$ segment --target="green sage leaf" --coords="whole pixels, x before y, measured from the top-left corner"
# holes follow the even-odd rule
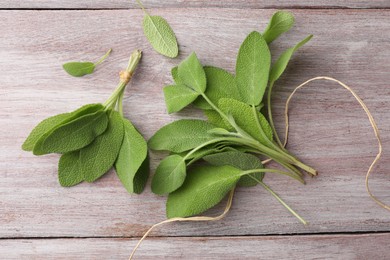
[[[184,82],[179,78],[178,71],[178,66],[176,66],[171,69],[171,74],[173,79],[177,86],[178,85],[184,85]]]
[[[99,59],[100,60],[95,63],[89,62],[70,62],[63,64],[63,68],[66,72],[72,76],[76,77],[80,77],[88,74],[92,74],[94,71],[97,65],[101,64],[108,56],[111,52],[111,49],[109,49],[106,54]]]
[[[238,151],[228,151],[226,152],[217,153],[204,156],[203,159],[209,163],[215,166],[219,166],[228,165],[242,170],[263,169],[263,166],[259,158],[251,154],[245,153]],[[240,179],[238,183],[239,186],[249,187],[251,186],[255,186],[259,183],[247,175],[243,175]],[[264,173],[254,173],[250,175],[260,181],[264,178]]]
[[[147,154],[147,144],[145,140],[142,136],[132,124],[129,120],[123,118],[124,131],[124,135],[119,153],[115,163],[115,169],[118,176],[124,186],[129,193],[135,193],[140,194],[144,188],[149,175],[149,162]]]
[[[178,46],[177,42],[176,37],[172,29],[168,23],[163,17],[159,16],[151,16],[145,12],[145,16],[143,22],[143,27],[144,33],[146,37],[154,49],[154,50],[163,55],[171,58],[175,58],[178,54]]]
[[[155,194],[164,194],[172,192],[179,188],[183,183],[186,177],[186,166],[184,158],[178,155],[170,155],[162,160],[158,166],[155,173],[153,177],[151,186],[152,190]]]
[[[107,117],[103,111],[104,107],[100,104],[88,104],[70,113],[68,117],[59,124],[42,135],[35,144],[33,150],[33,155],[41,155],[51,153],[64,153],[80,149],[93,141],[95,137],[101,134],[107,128]]]
[[[277,38],[282,34],[290,30],[294,23],[294,17],[291,12],[283,11],[278,11],[273,14],[273,15],[268,25],[263,34],[263,37],[268,44],[275,40]]]
[[[279,78],[283,73],[287,66],[291,58],[295,51],[296,51],[306,43],[314,36],[310,35],[293,47],[288,49],[282,54],[281,55],[272,67],[270,74],[269,79],[270,82],[274,82],[279,79]]]
[[[187,217],[202,213],[203,212],[219,203],[225,196],[237,183],[241,176],[241,172],[239,169],[229,166],[199,166],[201,167],[192,168],[188,174],[184,184],[177,190],[169,195],[166,206],[167,218],[181,217]]]
[[[208,133],[209,130],[215,128],[215,126],[203,120],[189,119],[181,119],[183,120],[178,120],[166,125],[157,131],[151,138],[148,143],[150,148],[154,150],[164,150],[171,151],[177,153],[183,152],[196,147],[214,138],[213,136]]]
[[[218,104],[219,98],[232,98],[241,101],[241,97],[235,82],[234,76],[228,72],[220,68],[209,66],[205,66],[204,69],[206,75],[207,85],[206,89],[205,94],[214,104]],[[203,97],[199,97],[193,104],[202,109],[206,109],[211,110],[212,108]]]
[[[234,130],[234,129],[227,121],[223,119],[217,111],[213,110],[203,110],[204,113],[207,118],[208,122],[218,127],[226,129],[230,131]]]
[[[92,182],[96,180],[106,173],[113,165],[118,155],[122,142],[124,134],[124,128],[122,118],[118,112],[114,111],[108,111],[109,115],[109,120],[107,128],[102,135],[99,136],[89,145],[80,150],[80,155],[81,169],[84,175],[84,179],[88,182]]]
[[[256,110],[256,114],[260,124],[261,128],[260,130],[258,126],[256,117],[253,112],[252,108],[248,104],[232,99],[224,98],[219,100],[219,107],[224,113],[229,114],[233,117],[237,125],[243,130],[254,138],[262,143],[267,146],[273,137],[272,129],[269,124],[267,120],[261,113]]]
[[[70,187],[76,185],[80,183],[85,179],[81,170],[80,159],[80,151],[75,151],[73,152],[66,153],[62,155],[59,161],[58,172],[59,182],[61,186],[66,187]]]
[[[262,100],[268,81],[271,59],[270,51],[266,42],[259,32],[254,31],[249,34],[240,47],[236,64],[236,82],[241,95],[242,100],[246,103],[255,106],[259,105]]]
[[[184,85],[172,85],[170,86],[166,86],[163,90],[168,113],[172,113],[177,112],[179,111],[193,102],[199,95],[198,93]]]
[[[199,93],[203,93],[206,89],[206,75],[202,65],[201,64],[197,57],[195,53],[193,51],[193,53],[180,63],[178,67],[178,75],[181,81],[188,87]]]

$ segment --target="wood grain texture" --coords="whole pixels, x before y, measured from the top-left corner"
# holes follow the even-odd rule
[[[263,28],[274,10],[204,9],[157,9],[150,12],[166,17],[176,33],[180,47],[179,59],[167,59],[153,51],[143,35],[141,25],[143,13],[139,10],[74,11],[0,11],[0,75],[0,209],[0,237],[49,237],[140,236],[153,224],[165,219],[165,198],[153,195],[148,187],[141,196],[130,196],[121,185],[115,173],[111,172],[92,185],[85,183],[72,188],[61,188],[57,180],[57,155],[36,157],[21,150],[20,146],[32,128],[41,120],[51,115],[72,110],[84,104],[105,100],[117,84],[119,71],[127,64],[127,58],[134,49],[141,48],[145,54],[126,94],[124,112],[147,138],[163,125],[178,118],[201,116],[200,112],[192,108],[171,116],[166,114],[161,87],[172,82],[169,70],[194,50],[204,64],[219,66],[234,72],[235,60],[239,45],[250,31]],[[308,178],[306,187],[284,177],[267,175],[265,181],[310,223],[307,227],[302,225],[260,187],[237,190],[231,211],[224,220],[211,223],[191,223],[171,224],[154,231],[153,235],[183,236],[284,234],[297,233],[376,231],[390,231],[390,214],[372,202],[365,191],[364,176],[377,151],[375,139],[365,114],[349,93],[332,83],[316,82],[295,97],[291,107],[291,131],[289,149],[305,162],[318,169],[320,174],[317,178]],[[390,203],[390,138],[388,109],[390,104],[389,71],[390,49],[389,10],[293,10],[298,24],[293,30],[271,45],[274,57],[312,32],[314,39],[295,55],[285,75],[276,85],[274,99],[275,119],[278,129],[282,129],[284,101],[295,86],[311,77],[322,75],[331,76],[343,81],[355,89],[371,110],[381,131],[384,147],[384,155],[373,175],[371,183],[374,193],[385,202]],[[62,63],[72,60],[95,60],[110,48],[114,48],[111,56],[91,75],[81,78],[70,77],[61,68]],[[162,153],[151,153],[152,171],[162,157]],[[207,214],[217,214],[223,209],[221,204]]]
[[[384,260],[388,258],[388,244],[390,240],[390,233],[383,234],[359,235],[342,235],[284,236],[250,237],[207,237],[191,238],[187,237],[167,238],[151,238],[145,241],[138,250],[134,259],[341,259],[345,260],[368,259]],[[133,239],[119,239],[106,238],[96,239],[92,238],[80,239],[40,239],[0,240],[0,255],[7,256],[8,260],[61,259],[127,259],[137,240]]]
[[[276,9],[281,8],[390,8],[390,3],[386,0],[374,0],[370,1],[360,0],[356,0],[352,1],[348,0],[312,0],[306,1],[298,0],[260,0],[240,1],[234,0],[218,1],[196,0],[185,1],[169,0],[164,1],[154,0],[144,0],[143,3],[146,8],[207,8],[211,7],[226,8],[272,8]],[[112,0],[108,1],[104,0],[85,1],[71,0],[2,0],[0,3],[0,8],[5,9],[13,9],[17,8],[26,9],[84,9],[118,9],[139,8],[135,1],[123,0]]]

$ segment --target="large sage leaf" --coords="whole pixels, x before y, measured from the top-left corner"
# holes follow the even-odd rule
[[[206,75],[207,85],[206,89],[205,94],[213,103],[217,105],[220,98],[231,98],[241,100],[241,97],[236,85],[233,75],[226,71],[220,68],[209,66],[205,66],[204,69]],[[211,110],[212,108],[203,97],[199,97],[193,104],[202,109],[206,109]]]
[[[182,109],[193,102],[199,95],[200,94],[196,92],[190,88],[189,88],[184,85],[173,85],[169,86],[165,86],[163,90],[168,113],[172,113],[180,111]]]
[[[84,179],[83,173],[81,172],[80,157],[80,151],[76,151],[72,152],[66,153],[62,155],[59,161],[58,172],[58,176],[60,185],[64,187],[68,187],[76,185],[82,182]]]
[[[219,203],[225,196],[237,183],[241,176],[241,170],[230,166],[199,166],[201,167],[192,168],[188,174],[184,184],[177,190],[169,195],[166,206],[167,218],[182,217],[187,217],[202,213],[203,212]]]
[[[259,105],[262,100],[267,85],[271,61],[271,55],[267,44],[260,33],[254,31],[249,34],[240,47],[238,54],[236,65],[236,82],[243,101],[248,104],[256,106]]]
[[[204,160],[213,165],[218,166],[229,165],[237,168],[242,170],[263,169],[263,166],[259,158],[251,154],[245,153],[238,151],[227,151],[219,153],[210,154],[203,157]],[[238,183],[239,186],[244,186],[246,187],[255,186],[259,183],[247,175],[241,177]],[[254,173],[250,175],[260,181],[264,178],[264,173]]]
[[[171,151],[177,153],[183,152],[196,147],[210,140],[214,137],[208,133],[209,130],[215,128],[215,126],[203,120],[189,119],[182,119],[171,123],[163,127],[156,132],[148,142],[150,148],[154,150],[166,150]]]
[[[163,55],[171,58],[175,58],[178,54],[178,46],[177,42],[176,37],[172,29],[166,20],[160,16],[151,16],[145,12],[145,16],[143,22],[143,27],[144,33],[146,37],[154,49],[159,53]]]
[[[254,113],[252,108],[247,104],[233,99],[224,98],[219,100],[219,107],[224,113],[229,114],[234,118],[236,124],[243,130],[254,138],[260,142],[265,145],[269,144],[273,137],[272,129],[269,124],[267,120],[261,113],[256,110],[256,113]],[[258,122],[260,123],[260,127],[258,126],[256,116],[258,117]]]
[[[278,11],[273,14],[273,15],[268,25],[263,34],[263,37],[268,44],[275,40],[277,38],[282,34],[290,30],[294,23],[294,17],[290,12],[284,11]]]
[[[109,115],[109,120],[108,125],[106,130],[103,134],[99,136],[89,145],[80,150],[80,155],[81,169],[84,175],[84,179],[88,182],[92,182],[96,180],[106,173],[113,165],[118,155],[122,142],[124,134],[124,128],[122,118],[118,112],[114,111],[108,111]]]
[[[282,74],[286,68],[294,52],[296,51],[306,43],[314,36],[310,35],[293,47],[288,49],[282,54],[281,55],[272,67],[269,78],[270,83],[271,82],[275,82]]]
[[[100,104],[88,104],[70,113],[69,116],[56,126],[45,133],[36,142],[33,149],[34,155],[41,155],[51,153],[65,153],[71,151],[77,150],[87,145],[93,141],[95,137],[101,134],[106,129],[108,120],[103,110],[104,107]]]
[[[152,190],[155,194],[166,194],[174,191],[180,187],[183,183],[186,177],[186,166],[184,158],[178,155],[170,155],[162,160],[158,166],[155,173],[153,177],[151,186]]]
[[[147,154],[147,144],[145,140],[142,136],[131,123],[129,120],[123,118],[124,131],[124,135],[119,153],[115,163],[115,169],[118,176],[124,186],[129,193],[136,193],[138,194],[142,192],[145,186],[149,173],[149,168]]]
[[[203,93],[206,89],[206,76],[203,67],[197,57],[195,53],[193,51],[193,53],[180,63],[178,67],[178,75],[181,81],[187,86],[199,93]]]

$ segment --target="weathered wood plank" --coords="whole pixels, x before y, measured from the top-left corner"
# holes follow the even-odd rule
[[[308,1],[286,0],[281,1],[275,0],[262,0],[240,1],[229,0],[223,1],[215,1],[197,0],[183,1],[169,0],[165,1],[153,0],[144,0],[143,3],[145,7],[150,8],[203,8],[207,7],[230,8],[309,8],[390,8],[390,3],[386,0],[375,0],[371,1],[357,0],[353,1],[343,0],[324,0],[318,1],[312,0]],[[108,1],[102,0],[88,1],[66,0],[9,0],[2,0],[0,3],[0,8],[7,9],[13,8],[30,9],[39,8],[46,9],[103,9],[107,8],[112,9],[118,9],[139,8],[135,1],[121,0],[114,0]]]
[[[151,194],[149,186],[141,196],[129,196],[112,171],[94,184],[83,184],[69,189],[61,188],[57,180],[57,155],[36,157],[21,150],[20,146],[34,125],[48,116],[77,108],[83,104],[105,100],[116,85],[118,71],[126,65],[128,56],[134,48],[144,49],[144,57],[126,94],[124,112],[148,139],[162,125],[181,117],[196,117],[201,114],[193,108],[172,116],[166,114],[161,87],[171,82],[169,70],[192,51],[196,51],[202,62],[234,70],[235,58],[240,43],[251,30],[263,28],[274,10],[203,9],[152,10],[163,16],[170,22],[178,37],[181,54],[178,59],[167,59],[155,53],[144,38],[141,27],[142,12],[138,10],[114,11],[0,11],[0,72],[0,141],[0,237],[139,236],[151,225],[164,219],[164,198]],[[238,190],[231,211],[225,219],[219,222],[171,224],[156,231],[154,235],[232,235],[359,231],[390,231],[390,214],[372,202],[365,192],[364,175],[377,150],[373,134],[365,114],[348,93],[331,83],[317,82],[297,96],[292,105],[290,149],[306,162],[319,170],[320,176],[307,180],[308,184],[304,186],[283,177],[267,175],[266,180],[293,208],[311,223],[304,227],[260,187]],[[384,144],[384,155],[372,178],[372,188],[381,199],[390,202],[390,138],[388,108],[390,103],[389,72],[390,46],[389,11],[367,10],[296,10],[297,25],[293,31],[273,44],[271,49],[276,55],[310,33],[315,35],[314,39],[295,56],[285,76],[277,84],[274,98],[276,121],[280,130],[283,123],[282,111],[286,97],[296,85],[311,77],[321,75],[333,76],[349,84],[365,101],[378,122]],[[61,64],[69,60],[96,59],[109,48],[113,48],[113,53],[94,74],[83,78],[72,78],[62,70]],[[152,152],[152,170],[163,155]],[[221,210],[222,206],[209,212],[214,215]]]
[[[374,259],[379,260],[388,259],[388,246],[390,239],[390,234],[345,235],[280,236],[260,237],[206,237],[192,238],[188,237],[166,238],[152,238],[145,240],[136,253],[135,259],[342,259],[346,260],[359,259]],[[19,260],[26,259],[105,259],[127,259],[137,240],[103,238],[99,239],[36,239],[0,240],[0,254],[10,260],[15,259]]]

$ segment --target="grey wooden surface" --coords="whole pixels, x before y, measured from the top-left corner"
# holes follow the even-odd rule
[[[68,258],[100,259],[113,258],[122,259],[131,251],[136,239],[126,239],[140,236],[153,224],[165,219],[165,198],[153,195],[148,186],[141,196],[131,196],[125,192],[114,172],[110,172],[94,184],[82,184],[72,188],[60,188],[57,179],[57,155],[36,157],[21,150],[20,146],[32,128],[41,120],[51,115],[72,110],[86,103],[102,102],[108,97],[118,81],[118,71],[124,67],[132,50],[139,48],[144,51],[144,56],[127,92],[124,107],[125,113],[148,139],[162,125],[179,118],[200,117],[200,112],[192,108],[174,115],[167,115],[163,100],[162,87],[171,82],[170,69],[194,50],[204,64],[219,66],[233,72],[238,47],[248,32],[263,29],[274,10],[225,5],[232,8],[200,8],[182,9],[183,3],[173,5],[167,2],[167,8],[151,9],[151,13],[164,16],[174,29],[180,44],[180,57],[172,60],[156,54],[145,40],[141,29],[142,11],[135,10],[0,10],[0,124],[0,255],[6,255],[13,259],[25,258],[48,259],[55,257],[66,257],[63,252],[72,252]],[[291,106],[291,131],[289,149],[305,162],[318,169],[320,176],[308,179],[305,186],[284,177],[268,175],[265,180],[301,215],[310,223],[307,227],[302,225],[260,187],[237,190],[231,211],[226,218],[219,222],[170,224],[154,231],[151,236],[157,236],[141,247],[139,256],[145,258],[171,258],[206,256],[225,257],[237,258],[237,252],[246,252],[243,256],[250,258],[256,257],[256,252],[263,252],[266,258],[288,258],[283,248],[298,258],[323,258],[355,259],[366,258],[385,259],[389,249],[377,245],[390,243],[390,214],[371,201],[365,191],[364,180],[365,173],[377,150],[374,136],[365,114],[349,93],[332,83],[316,82],[295,97]],[[275,88],[274,102],[275,118],[278,129],[282,132],[284,102],[294,87],[308,78],[321,75],[335,77],[352,87],[368,105],[378,123],[384,144],[384,155],[373,175],[371,182],[375,195],[390,204],[390,138],[388,108],[390,104],[389,72],[390,68],[390,10],[304,9],[293,9],[297,24],[293,30],[272,44],[272,53],[276,56],[309,34],[315,35],[312,41],[294,56],[290,66]],[[92,75],[81,78],[71,78],[62,69],[60,64],[72,60],[94,60],[111,47],[114,53]],[[151,152],[152,172],[164,154]],[[220,205],[207,214],[218,214],[225,205]],[[317,244],[318,240],[325,241],[323,249]],[[342,242],[349,246],[334,246]],[[306,234],[292,237],[288,234]],[[244,238],[231,236],[251,235]]]

